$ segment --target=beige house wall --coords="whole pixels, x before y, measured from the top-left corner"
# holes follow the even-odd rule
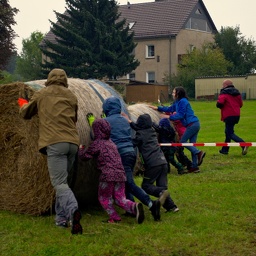
[[[242,95],[244,99],[256,99],[256,74],[251,74],[246,76],[232,77],[219,77],[199,78],[195,79],[195,97],[196,99],[201,98],[208,98],[212,96],[212,98],[216,98],[222,88],[222,86],[223,80],[228,79],[232,80],[233,83],[235,87],[239,90]]]
[[[166,75],[176,74],[177,70],[178,59],[178,55],[182,55],[190,51],[192,46],[199,48],[205,43],[209,42],[213,42],[214,35],[206,32],[193,30],[181,30],[176,38],[161,38],[148,40],[148,39],[134,41],[137,43],[137,47],[135,49],[135,57],[140,63],[140,64],[135,71],[135,79],[139,81],[146,81],[146,72],[155,72],[155,77],[156,83],[162,84],[166,73]],[[146,50],[148,45],[155,45],[155,56],[152,58],[146,58]]]
[[[164,73],[168,73],[169,67],[169,58],[170,52],[169,54],[170,49],[169,44],[170,46],[169,40],[163,39],[155,39],[153,40],[142,40],[138,42],[135,43],[137,43],[137,47],[135,49],[135,58],[139,60],[140,64],[135,71],[136,76],[136,80],[141,81],[145,81],[146,83],[146,73],[149,72],[155,72],[155,77],[156,83],[163,83]],[[146,55],[146,50],[148,45],[154,45],[155,47],[155,56],[152,58],[147,58]]]

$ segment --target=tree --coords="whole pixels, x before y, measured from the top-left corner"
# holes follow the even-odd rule
[[[12,28],[12,26],[16,24],[14,17],[19,10],[10,6],[8,0],[0,0],[0,52],[0,70],[4,70],[9,60],[16,48],[13,42],[13,39],[17,36]]]
[[[173,75],[169,77],[167,75],[165,78],[165,82],[171,86],[171,91],[174,86],[183,86],[187,92],[190,97],[194,97],[195,93],[195,78],[202,76],[222,76],[227,74],[227,70],[233,65],[226,60],[224,55],[221,50],[221,49],[213,47],[213,44],[204,44],[201,49],[195,49],[191,52],[187,52],[187,54],[183,56],[180,64],[178,64],[177,71],[177,75]]]
[[[24,80],[28,81],[33,80],[40,79],[45,77],[43,73],[42,72],[42,53],[39,45],[42,40],[44,36],[41,32],[36,31],[31,33],[30,37],[22,40],[22,49],[21,53],[17,58],[16,69],[16,73],[22,77],[22,80]]]
[[[125,20],[118,20],[120,15],[118,12],[118,7],[115,0],[66,0],[67,5],[66,12],[62,14],[55,12],[58,22],[56,23],[51,22],[51,30],[56,37],[57,44],[46,40],[44,42],[45,46],[41,49],[45,55],[51,59],[49,61],[45,60],[44,66],[46,74],[51,69],[57,66],[64,69],[70,76],[87,79],[90,78],[101,78],[106,77],[115,79],[118,76],[122,76],[132,71],[139,65],[138,61],[134,59],[133,51],[136,45],[133,41],[134,34],[129,32],[129,27],[125,25]]]
[[[233,66],[228,69],[229,75],[244,75],[248,73],[254,73],[256,66],[256,45],[254,39],[246,39],[241,34],[239,26],[235,27],[236,28],[230,27],[222,27],[219,33],[215,35],[215,42],[217,47],[221,48],[227,60],[233,63]]]

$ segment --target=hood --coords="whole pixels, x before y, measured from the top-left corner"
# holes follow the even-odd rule
[[[53,69],[48,75],[47,82],[46,80],[45,86],[56,85],[60,85],[66,87],[68,87],[67,78],[66,72],[62,69]]]
[[[94,135],[94,139],[102,139],[106,140],[110,138],[110,134],[111,130],[110,124],[104,119],[100,118],[101,119],[97,119],[93,122],[92,127]]]
[[[159,122],[159,126],[167,128],[170,128],[171,124],[170,126],[170,122],[168,118],[162,118]]]
[[[139,116],[135,125],[136,129],[136,130],[147,129],[152,127],[152,120],[150,115],[148,114],[143,114]]]
[[[107,98],[103,103],[102,109],[103,107],[103,111],[107,117],[108,116],[115,114],[120,114],[121,112],[121,103],[120,99],[114,96]]]
[[[228,94],[233,96],[237,96],[241,94],[240,93],[238,89],[237,89],[232,85],[226,87],[222,89],[221,88],[220,94]]]

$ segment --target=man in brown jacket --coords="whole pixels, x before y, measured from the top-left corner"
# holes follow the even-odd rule
[[[45,84],[46,87],[35,93],[29,102],[24,101],[24,99],[19,99],[20,111],[20,115],[25,119],[29,119],[38,113],[39,119],[39,139],[38,143],[40,152],[47,155],[48,168],[51,182],[56,192],[56,200],[55,204],[56,216],[56,225],[62,227],[67,227],[71,220],[71,234],[82,234],[82,227],[80,223],[81,213],[78,209],[78,203],[72,191],[69,187],[67,182],[68,172],[72,169],[79,144],[79,139],[76,127],[78,105],[76,96],[68,89],[67,76],[65,71],[61,69],[54,69],[48,74],[48,78]]]

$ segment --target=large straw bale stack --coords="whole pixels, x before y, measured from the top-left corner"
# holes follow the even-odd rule
[[[50,183],[47,167],[46,157],[39,153],[37,148],[38,136],[38,120],[37,115],[30,120],[23,120],[19,115],[19,108],[17,104],[17,100],[19,96],[20,88],[25,89],[28,95],[32,96],[34,92],[41,89],[47,80],[38,80],[24,83],[17,83],[0,86],[1,111],[0,112],[0,160],[1,164],[0,169],[0,209],[29,214],[34,215],[39,215],[51,209],[54,202],[55,193]],[[102,103],[104,99],[112,95],[120,97],[122,104],[122,110],[128,114],[126,106],[119,94],[106,84],[97,80],[87,80],[68,78],[69,89],[78,97],[78,118],[77,127],[80,139],[80,143],[88,146],[90,142],[90,128],[86,119],[86,114],[91,111],[96,117],[100,117],[102,110]],[[69,180],[71,186],[78,200],[79,206],[82,208],[88,205],[98,203],[97,196],[98,178],[99,174],[96,170],[94,161],[82,162],[78,158],[75,167]]]

